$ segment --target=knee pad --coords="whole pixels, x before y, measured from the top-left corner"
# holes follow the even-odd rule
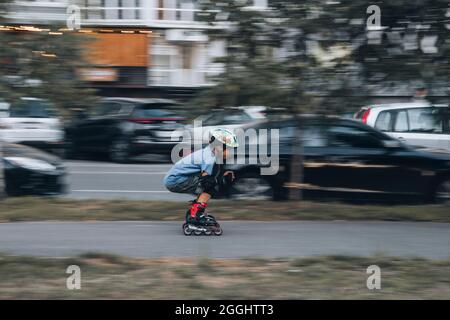
[[[200,178],[200,185],[203,191],[204,192],[209,194],[212,195],[216,192],[217,182],[215,178],[216,177],[211,176],[207,175],[209,176],[204,176]]]

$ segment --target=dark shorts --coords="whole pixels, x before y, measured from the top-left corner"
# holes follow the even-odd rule
[[[166,188],[170,191],[176,193],[183,193],[197,195],[201,194],[203,191],[200,184],[200,177],[197,175],[192,175],[187,178],[184,182],[179,183],[175,185],[167,185]]]

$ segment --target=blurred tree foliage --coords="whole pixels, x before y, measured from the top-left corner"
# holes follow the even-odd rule
[[[211,39],[225,41],[227,56],[218,61],[223,64],[226,72],[213,79],[217,85],[200,93],[198,103],[206,107],[230,105],[262,105],[286,107],[293,111],[309,111],[332,114],[345,112],[367,103],[367,96],[387,87],[394,96],[396,87],[406,84],[411,87],[410,95],[414,90],[414,86],[427,86],[432,93],[435,86],[447,86],[450,73],[450,21],[450,10],[448,0],[398,0],[370,2],[359,0],[341,0],[337,1],[321,0],[298,1],[292,0],[269,0],[270,7],[264,10],[253,7],[252,0],[203,0],[204,19],[212,28],[207,32]],[[302,145],[300,129],[294,140],[294,156],[291,165],[291,182],[302,184]],[[300,200],[302,191],[298,188],[291,188],[290,199]]]
[[[39,32],[23,31],[0,31],[0,97],[9,100],[13,100],[26,96],[44,98],[53,102],[60,110],[63,115],[68,116],[70,107],[83,107],[91,105],[95,100],[95,90],[88,88],[78,76],[76,71],[81,67],[86,66],[83,57],[84,44],[86,40],[84,36],[69,32],[50,34],[48,30]],[[5,12],[5,4],[10,1],[0,0],[0,25],[8,25],[8,21],[1,15]],[[47,26],[44,28],[56,31],[64,26]]]
[[[274,105],[283,104],[290,95],[291,85],[284,85],[285,75],[281,70],[284,66],[280,61],[273,59],[272,50],[281,46],[280,30],[266,19],[273,14],[266,12],[245,10],[246,3],[242,1],[232,1],[226,2],[214,0],[210,1],[203,1],[203,10],[213,12],[200,16],[214,28],[208,30],[208,35],[211,39],[225,42],[227,55],[215,61],[224,67],[224,73],[211,79],[218,84],[207,89],[198,96],[197,102],[204,107],[215,107],[245,105]],[[214,12],[219,9],[220,13]]]
[[[394,91],[399,84],[410,86],[412,95],[415,86],[427,86],[432,94],[435,87],[447,87],[450,73],[450,8],[447,0],[401,0],[370,2],[359,0],[342,0],[338,1],[316,0],[300,1],[288,0],[269,0],[270,8],[266,10],[258,10],[249,6],[254,1],[238,0],[225,2],[221,0],[204,0],[203,7],[210,12],[203,17],[213,28],[207,32],[211,38],[225,40],[228,56],[219,61],[225,65],[225,72],[214,79],[218,85],[203,92],[198,99],[203,103],[216,106],[230,104],[260,104],[284,106],[292,106],[296,109],[330,113],[343,112],[364,102],[367,95],[384,88],[385,92]],[[378,10],[370,5],[377,5],[380,10],[379,24],[377,18]]]

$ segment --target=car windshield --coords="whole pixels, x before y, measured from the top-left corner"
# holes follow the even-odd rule
[[[42,100],[21,100],[18,102],[12,103],[9,109],[9,117],[14,118],[52,118],[58,116],[52,104],[46,101]]]
[[[150,104],[148,105],[144,105],[139,107],[133,112],[133,116],[139,118],[172,118],[179,117],[174,111],[167,109],[173,106],[167,105],[162,105]]]

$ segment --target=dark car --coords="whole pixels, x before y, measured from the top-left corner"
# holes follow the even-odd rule
[[[2,148],[3,154],[5,190],[7,195],[11,196],[32,195],[58,195],[64,193],[66,186],[65,181],[66,171],[61,160],[57,157],[34,148],[22,145],[3,143]]]
[[[66,135],[69,154],[74,155],[88,152],[107,153],[114,162],[126,162],[132,157],[145,154],[153,154],[170,155],[172,149],[181,139],[185,118],[178,113],[179,105],[172,100],[156,99],[109,98],[105,98],[90,114],[75,119],[66,129]]]
[[[300,187],[306,197],[339,198],[382,201],[386,200],[405,201],[409,199],[429,201],[433,200],[449,202],[450,198],[450,156],[433,154],[415,150],[403,144],[399,141],[366,125],[350,120],[331,118],[305,117],[303,121],[302,134],[304,163],[302,184],[291,183],[291,164],[293,160],[294,139],[299,132],[294,121],[263,122],[246,129],[279,129],[279,171],[274,175],[260,175],[261,163],[248,165],[248,150],[246,165],[227,165],[236,172],[236,181],[230,192],[231,196],[251,198],[260,197],[272,197],[276,199],[286,199],[290,187]],[[269,151],[271,144],[270,139],[267,146]],[[246,146],[252,146],[251,140]]]

